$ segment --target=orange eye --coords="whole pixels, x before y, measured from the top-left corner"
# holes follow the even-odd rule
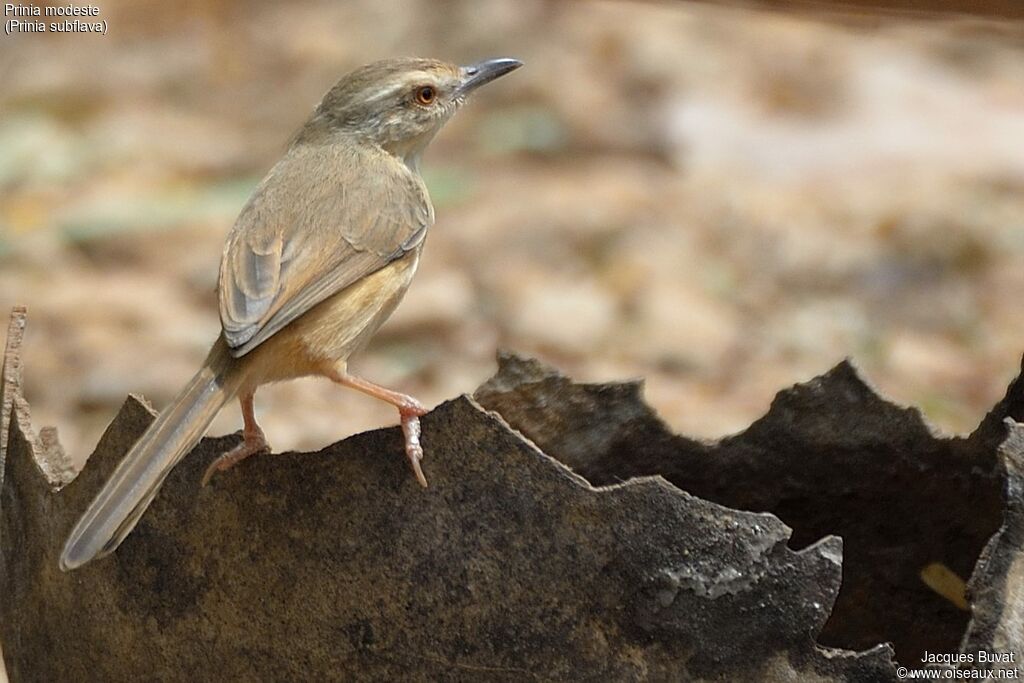
[[[416,92],[416,99],[419,104],[424,105],[431,105],[436,99],[436,90],[431,86],[422,86]]]

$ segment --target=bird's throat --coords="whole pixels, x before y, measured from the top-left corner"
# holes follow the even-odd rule
[[[402,161],[410,171],[418,175],[420,171],[420,163],[423,153],[435,135],[437,131],[430,131],[417,136],[395,141],[385,146],[385,150]]]

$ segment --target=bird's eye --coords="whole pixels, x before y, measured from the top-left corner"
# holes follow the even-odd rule
[[[415,96],[418,103],[422,105],[430,105],[436,100],[437,94],[435,88],[431,86],[423,86],[418,88]]]

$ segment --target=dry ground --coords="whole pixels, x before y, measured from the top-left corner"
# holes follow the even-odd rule
[[[675,429],[711,438],[740,429],[764,412],[776,390],[819,373],[849,355],[889,397],[918,405],[946,431],[970,430],[1018,370],[1024,337],[1024,40],[973,26],[926,23],[844,25],[671,3],[452,2],[158,3],[103,2],[109,36],[4,36],[0,54],[0,306],[30,305],[26,387],[38,423],[57,423],[72,452],[84,456],[127,392],[139,392],[162,406],[193,372],[218,330],[214,286],[222,239],[248,194],[319,97],[340,74],[361,63],[384,56],[416,54],[466,61],[499,54],[520,57],[528,66],[484,92],[439,138],[424,160],[438,215],[417,280],[397,313],[353,367],[367,376],[435,403],[474,388],[490,374],[498,346],[535,354],[588,381],[645,376],[649,400]],[[315,448],[359,430],[396,422],[391,410],[320,380],[305,380],[266,389],[257,397],[259,415],[276,449]],[[223,433],[240,426],[233,408],[214,427]]]

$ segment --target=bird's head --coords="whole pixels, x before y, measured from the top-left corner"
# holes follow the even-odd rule
[[[422,152],[433,137],[477,88],[521,66],[521,61],[509,58],[492,59],[466,66],[458,66],[432,59],[405,58],[380,61],[362,67],[346,75],[327,93],[314,114],[312,123],[326,126],[380,146],[415,168]]]

